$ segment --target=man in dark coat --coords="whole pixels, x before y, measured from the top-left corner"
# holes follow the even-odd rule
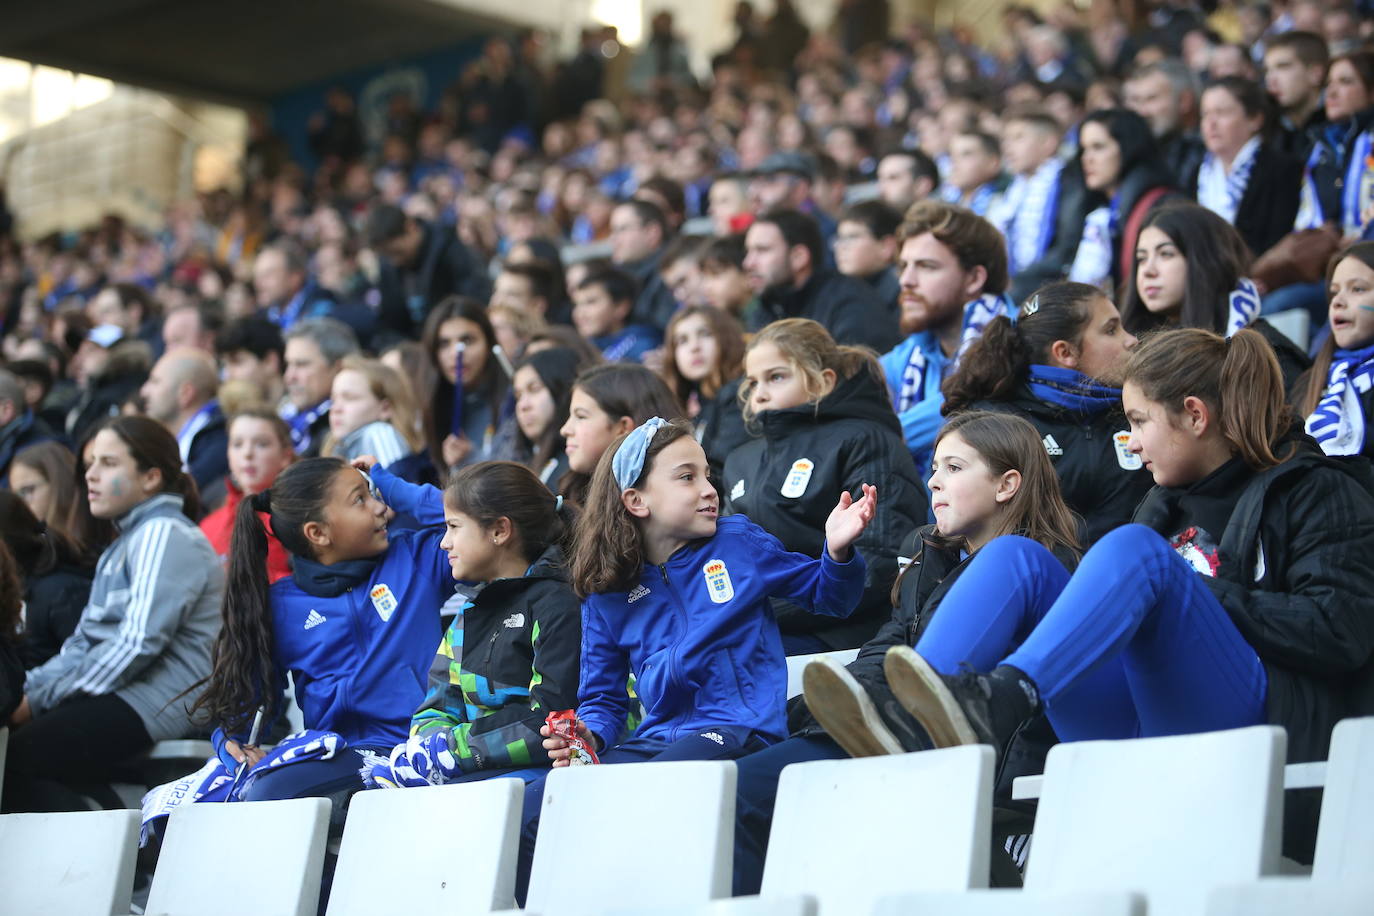
[[[406,215],[398,208],[390,205],[378,205],[370,214],[367,234],[369,243],[381,256],[379,334],[389,332],[396,337],[416,337],[430,309],[443,298],[455,294],[467,296],[484,303],[489,298],[490,285],[482,264],[453,232]]]

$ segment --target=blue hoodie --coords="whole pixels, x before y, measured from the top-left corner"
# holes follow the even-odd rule
[[[429,669],[442,634],[440,609],[455,587],[446,553],[438,548],[445,529],[440,526],[409,530],[391,530],[388,550],[379,558],[324,566],[296,556],[293,576],[278,581],[270,589],[277,670],[291,673],[306,727],[339,733],[350,746],[391,747],[407,740],[412,713],[425,699]],[[371,474],[386,504],[400,511],[414,511],[423,503],[437,504],[438,490],[410,485],[377,467]],[[419,516],[432,523],[434,504]]]
[[[594,594],[582,602],[583,630],[578,715],[607,748],[616,744],[630,708],[625,686],[631,672],[646,713],[635,735],[671,742],[711,726],[742,725],[776,741],[785,737],[786,668],[780,633],[768,598],[787,598],[813,612],[842,617],[851,613],[862,597],[866,564],[856,551],[844,565],[833,562],[824,548],[819,560],[786,551],[778,540],[740,514],[719,519],[715,536],[686,544],[661,566],[645,565],[637,584],[627,592]]]

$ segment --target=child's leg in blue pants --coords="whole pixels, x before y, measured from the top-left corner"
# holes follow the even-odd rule
[[[602,753],[599,757],[603,765],[620,763],[722,760],[731,760],[768,747],[766,740],[749,729],[725,726],[705,729],[671,743],[651,738],[633,738]],[[533,856],[545,778],[526,783],[515,891],[517,901],[524,906]]]
[[[1262,663],[1200,576],[1159,535],[1142,525],[1128,525],[1110,532],[1087,553],[1072,578],[1043,546],[1022,537],[1003,537],[986,544],[950,591],[915,649],[940,672],[953,675],[964,661],[983,673],[1003,663],[1021,670],[1038,685],[1050,720],[1062,740],[1180,734],[1253,725],[1266,721],[1267,678]]]

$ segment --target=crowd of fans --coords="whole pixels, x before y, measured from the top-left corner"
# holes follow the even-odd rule
[[[516,775],[528,782],[526,854],[543,775],[587,744],[608,760],[741,757],[737,889],[756,887],[778,771],[791,761],[989,741],[1021,772],[1034,772],[1052,741],[1193,731],[1270,721],[1288,726],[1294,759],[1320,759],[1337,718],[1370,710],[1374,593],[1366,556],[1374,530],[1367,423],[1374,382],[1374,143],[1374,21],[1361,1],[1068,3],[1046,14],[1008,6],[995,44],[977,45],[965,31],[890,30],[883,0],[843,0],[831,31],[811,33],[786,0],[767,18],[739,2],[733,43],[699,76],[664,12],[637,53],[589,27],[574,58],[545,69],[539,34],[492,38],[433,112],[392,98],[380,143],[368,144],[353,98],[337,89],[309,125],[313,162],[296,163],[260,118],[245,149],[243,187],[177,203],[155,229],[108,217],[96,228],[29,241],[1,236],[0,505],[0,715],[12,725],[4,810],[59,810],[104,802],[116,767],[160,739],[214,730],[222,767],[268,768],[260,778],[212,790],[263,798],[347,794],[358,789]],[[310,732],[304,764],[263,763],[254,710],[275,714],[288,671]],[[782,711],[781,656],[859,647],[854,665],[812,664],[804,699]],[[1263,316],[1308,317],[1312,340],[1293,341]],[[577,709],[570,732],[551,734],[545,714]]]

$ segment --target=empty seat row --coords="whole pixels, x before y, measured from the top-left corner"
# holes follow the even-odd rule
[[[1060,744],[1049,755],[1023,891],[987,890],[993,764],[991,748],[969,747],[888,757],[796,764],[782,772],[761,897],[711,901],[730,892],[736,764],[723,762],[633,764],[556,770],[545,792],[528,897],[529,913],[897,914],[1161,913],[1192,914],[1374,912],[1374,784],[1374,719],[1344,721],[1334,735],[1312,878],[1277,879],[1285,734],[1269,726],[1181,737]],[[461,785],[362,793],[352,800],[327,911],[333,916],[381,912],[484,913],[511,907],[522,783],[501,779]],[[325,853],[329,802],[308,800],[187,806],[171,815],[146,912],[206,916],[243,912],[315,914]],[[0,817],[0,885],[6,888],[3,912],[73,916],[127,912],[137,833],[136,811]]]

